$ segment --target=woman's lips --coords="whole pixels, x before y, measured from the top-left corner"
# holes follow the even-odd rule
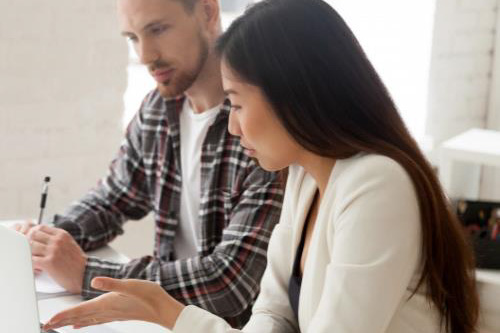
[[[255,149],[251,149],[246,147],[247,146],[242,145],[242,146],[247,154],[251,156],[255,155],[255,151],[256,153]]]
[[[168,69],[166,70],[154,70],[152,74],[154,78],[157,82],[162,83],[169,81],[171,79],[173,71],[175,70],[171,69]]]
[[[256,152],[254,149],[245,149],[246,153],[250,156],[254,156]]]

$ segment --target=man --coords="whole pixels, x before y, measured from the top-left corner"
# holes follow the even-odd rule
[[[45,271],[68,290],[91,299],[99,294],[89,286],[95,276],[148,279],[161,284],[170,294],[186,304],[195,304],[230,320],[234,326],[241,326],[247,319],[266,264],[266,251],[270,234],[279,217],[282,197],[282,190],[275,174],[267,173],[260,169],[239,144],[238,139],[227,132],[229,105],[224,99],[218,59],[213,47],[221,29],[218,0],[118,0],[118,8],[122,34],[132,42],[140,58],[158,83],[157,88],[146,96],[138,113],[129,125],[125,139],[105,178],[81,200],[75,203],[62,215],[55,215],[54,227],[25,224],[16,228],[31,238],[34,269]],[[153,211],[156,225],[154,255],[136,259],[125,265],[87,256],[83,252],[101,247],[123,232],[122,225],[126,220],[141,218]]]

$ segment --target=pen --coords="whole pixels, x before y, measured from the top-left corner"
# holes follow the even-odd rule
[[[46,204],[47,197],[48,191],[48,184],[50,181],[50,177],[46,176],[44,179],[44,182],[41,195],[40,210],[40,212],[37,224],[41,224],[42,222],[44,209]]]

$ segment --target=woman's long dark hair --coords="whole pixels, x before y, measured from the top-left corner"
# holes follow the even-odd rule
[[[391,97],[351,31],[335,10],[321,0],[265,0],[247,9],[244,15],[236,20],[218,41],[217,48],[223,60],[245,81],[261,88],[285,128],[300,145],[318,155],[341,159],[363,152],[385,155],[401,164],[412,179],[417,195],[421,217],[422,237],[422,274],[417,288],[425,283],[429,298],[441,314],[441,322],[447,332],[460,333],[474,332],[478,316],[478,298],[475,285],[474,262],[470,247],[432,169],[404,124]]]

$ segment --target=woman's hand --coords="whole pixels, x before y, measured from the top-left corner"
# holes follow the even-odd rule
[[[50,319],[48,323],[44,326],[44,330],[48,330],[70,325],[72,325],[76,328],[100,324],[113,321],[140,320],[158,324],[170,329],[174,326],[176,320],[184,306],[169,295],[158,285],[152,282],[139,280],[121,280],[103,277],[99,277],[92,280],[92,287],[96,289],[110,292],[74,307],[60,312]]]

